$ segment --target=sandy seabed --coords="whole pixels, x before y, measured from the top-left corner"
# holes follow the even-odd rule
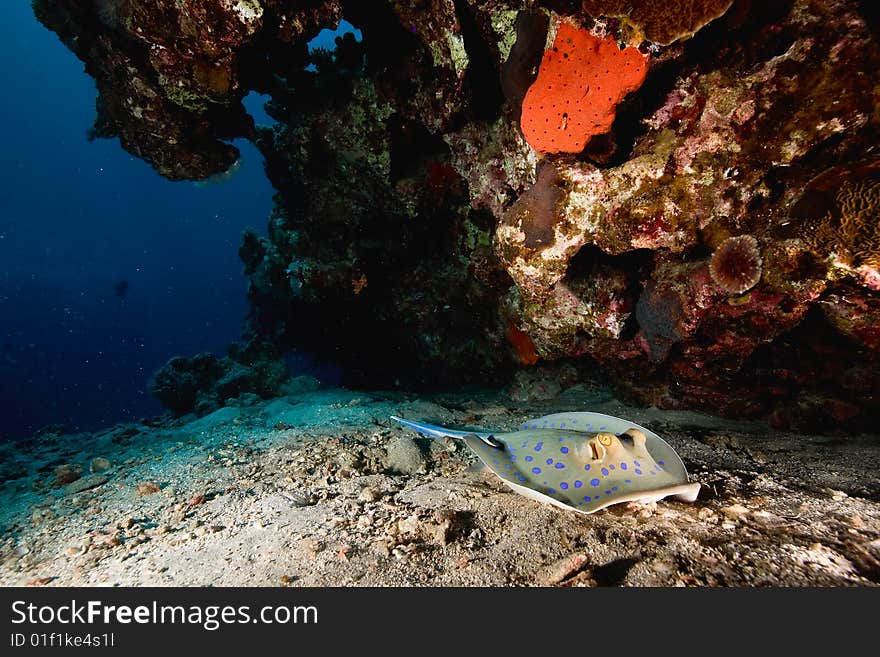
[[[121,425],[93,433],[51,434],[0,446],[0,581],[2,585],[101,586],[876,586],[880,580],[880,436],[808,435],[775,431],[763,424],[725,420],[701,414],[630,407],[616,401],[608,390],[577,385],[550,401],[517,402],[501,390],[424,396],[318,388],[311,382],[278,399],[227,406],[207,416]],[[650,505],[620,504],[590,515],[563,510],[518,496],[491,473],[476,469],[477,458],[459,441],[424,439],[390,420],[390,416],[510,431],[527,419],[560,411],[594,411],[622,417],[656,431],[678,451],[701,491],[695,504],[668,499]]]

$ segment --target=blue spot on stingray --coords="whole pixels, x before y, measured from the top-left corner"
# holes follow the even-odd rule
[[[607,430],[606,429],[607,427],[605,426],[601,426],[599,429],[599,431]]]
[[[634,461],[634,465],[637,467],[641,467],[639,462],[638,461]]]
[[[511,470],[511,465],[509,464],[505,464],[505,469],[509,470],[510,468]]]
[[[567,447],[562,447],[560,450],[561,454],[565,454],[569,453],[569,448]]]
[[[657,474],[656,471],[652,470],[648,473],[651,475],[655,475]]]
[[[590,501],[591,500],[591,496],[589,495],[586,496],[585,495],[583,499],[586,501]]]
[[[543,442],[540,442],[536,444],[535,448],[534,448],[536,452],[541,451],[542,445],[543,447]]]
[[[549,485],[547,481],[543,481],[542,484],[542,485],[547,486]]]
[[[526,478],[520,474],[517,474],[517,479],[522,482],[526,482]]]
[[[561,482],[560,484],[560,488],[564,490],[568,489],[569,485],[565,482]]]
[[[514,455],[512,455],[509,457],[511,461],[514,461],[518,458]]]
[[[571,420],[572,424],[577,424],[578,422],[578,420],[576,419]]]
[[[579,488],[583,485],[581,480],[575,480],[574,483],[575,488]]]
[[[664,461],[658,461],[657,463],[661,466],[665,465]]]
[[[615,491],[617,491],[619,487],[615,486],[610,490]]]
[[[551,465],[553,464],[553,460],[552,458],[548,458],[546,461],[547,465]]]
[[[535,467],[531,469],[534,474],[539,474],[541,473],[541,469],[538,467]]]
[[[631,484],[632,482],[632,480],[628,479],[626,480],[625,481],[626,484]]]
[[[500,465],[500,462],[497,460],[493,460],[493,464],[498,465]]]
[[[555,489],[551,488],[547,490],[550,494],[554,494],[556,493]]]
[[[559,426],[560,429],[565,428],[566,424],[567,423],[561,423]]]
[[[528,455],[524,457],[527,462],[529,462],[533,461],[533,457],[529,455]]]
[[[611,490],[606,490],[605,493],[606,495],[610,495],[611,494]]]
[[[587,430],[592,430],[592,425],[589,423],[588,423],[585,425]]]
[[[591,467],[590,464],[586,464],[584,467],[585,472],[586,471],[589,471]]]
[[[625,462],[620,464],[620,468],[623,470],[626,470],[628,466],[627,465]]]
[[[635,469],[635,473],[638,475],[641,475],[642,473],[642,472],[639,468]]]
[[[598,479],[592,479],[590,483],[591,483],[591,486],[595,487],[599,486],[600,482],[600,480]]]
[[[558,462],[555,464],[555,468],[558,469],[562,469],[566,466],[562,463]]]
[[[613,464],[609,464],[609,469],[611,470],[615,470],[615,466]]]
[[[600,499],[600,495],[599,497],[598,495],[594,497],[594,500],[598,500]]]
[[[609,473],[608,469],[607,469],[603,467],[601,470],[602,474],[607,477]]]

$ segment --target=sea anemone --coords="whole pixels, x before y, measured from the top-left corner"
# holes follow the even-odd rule
[[[762,262],[757,241],[752,235],[742,235],[728,238],[720,244],[711,257],[709,268],[712,279],[724,291],[733,294],[740,294],[754,287],[761,278],[762,270]]]

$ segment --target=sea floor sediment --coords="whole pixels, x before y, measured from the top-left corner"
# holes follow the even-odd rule
[[[880,580],[880,435],[835,436],[780,432],[760,423],[732,421],[698,413],[626,406],[604,388],[578,384],[547,401],[516,401],[504,391],[480,390],[434,395],[318,388],[312,383],[279,398],[226,406],[202,418],[193,416],[117,426],[89,434],[44,434],[26,441],[3,444],[0,477],[0,586],[109,586],[875,586]],[[391,414],[452,425],[512,429],[524,420],[562,410],[590,410],[626,418],[656,431],[678,451],[702,491],[694,504],[669,499],[648,505],[620,504],[587,516],[519,497],[491,473],[476,469],[477,458],[456,440],[425,440],[390,419]]]

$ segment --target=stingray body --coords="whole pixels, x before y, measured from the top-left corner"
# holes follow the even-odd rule
[[[589,514],[613,504],[632,501],[650,502],[671,496],[687,501],[694,501],[700,489],[700,483],[689,483],[685,466],[672,447],[650,430],[620,418],[592,412],[570,412],[550,415],[526,422],[516,431],[506,433],[455,430],[391,416],[397,421],[426,436],[460,438],[477,454],[481,461],[515,491],[527,497],[568,509]]]

